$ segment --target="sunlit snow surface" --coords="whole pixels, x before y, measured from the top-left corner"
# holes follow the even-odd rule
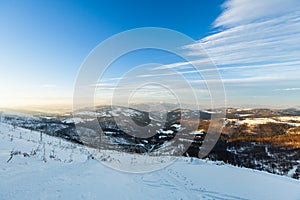
[[[196,159],[186,158],[179,158],[170,165],[160,170],[149,173],[127,173],[118,171],[106,166],[105,163],[120,165],[127,163],[124,167],[149,165],[159,161],[163,162],[166,158],[155,157],[150,160],[141,155],[120,153],[112,151],[101,152],[45,135],[41,137],[40,133],[8,125],[1,123],[0,131],[0,199],[127,199],[300,199],[300,181],[288,178],[248,169],[235,167],[219,163]],[[21,154],[16,155],[8,162],[12,150]],[[97,159],[91,159],[93,154]],[[27,153],[30,157],[24,157]]]

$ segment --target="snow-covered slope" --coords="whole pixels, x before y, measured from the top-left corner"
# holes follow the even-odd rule
[[[257,171],[197,159],[185,158],[178,158],[173,164],[160,170],[149,173],[135,174],[117,171],[106,166],[104,162],[113,162],[108,151],[106,156],[99,159],[91,159],[91,154],[96,155],[97,151],[59,139],[24,129],[1,123],[0,131],[0,199],[125,199],[300,199],[300,181],[288,178]],[[143,156],[135,156],[138,161]],[[15,154],[11,158],[11,153]]]

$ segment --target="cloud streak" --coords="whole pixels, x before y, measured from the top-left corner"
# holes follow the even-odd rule
[[[269,77],[280,76],[280,79],[295,79],[300,76],[299,64],[300,62],[300,2],[296,0],[281,1],[277,0],[256,1],[250,0],[229,0],[222,5],[223,11],[213,24],[213,27],[218,29],[217,33],[213,34],[202,39],[196,44],[190,45],[184,48],[190,49],[189,55],[198,55],[198,45],[202,45],[205,50],[216,65],[225,79],[248,80],[255,80],[255,77],[266,77],[267,81]]]
[[[45,84],[40,87],[47,88],[56,88],[58,86],[54,84]]]
[[[225,2],[222,6],[223,12],[215,21],[213,25],[215,27],[232,27],[243,24],[255,23],[255,22],[268,19],[277,17],[281,15],[284,15],[289,12],[297,11],[300,2],[296,0],[285,0],[284,2],[281,0],[266,0],[262,1],[256,0],[257,1],[249,0],[231,0]]]
[[[180,74],[191,74],[199,72],[193,68],[192,64],[197,63],[205,65],[211,60],[215,63],[223,78],[230,80],[239,80],[243,82],[265,79],[269,81],[271,77],[276,77],[280,76],[280,78],[274,78],[274,80],[281,79],[298,79],[300,72],[299,68],[300,62],[300,2],[296,0],[289,0],[285,1],[275,0],[256,1],[250,0],[228,0],[222,6],[223,10],[222,14],[213,22],[213,27],[217,29],[217,32],[204,38],[193,44],[183,47],[189,56],[203,56],[203,51],[199,50],[200,45],[206,51],[211,59],[205,59],[193,61],[195,63],[185,62],[174,63],[154,68],[154,70],[171,69],[175,70]],[[200,72],[214,71],[214,68],[200,70]]]
[[[277,89],[274,91],[300,91],[300,88],[285,88],[283,89]]]

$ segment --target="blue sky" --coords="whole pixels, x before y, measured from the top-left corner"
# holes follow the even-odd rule
[[[224,81],[227,97],[228,106],[267,106],[288,107],[299,106],[300,92],[299,70],[300,58],[300,21],[299,2],[295,0],[288,0],[284,2],[277,0],[256,1],[246,0],[212,1],[105,1],[6,1],[0,0],[0,91],[1,95],[0,107],[17,107],[47,105],[70,105],[72,101],[73,86],[81,64],[91,50],[101,42],[113,35],[130,29],[142,27],[162,27],[176,30],[189,36],[200,43],[219,69]],[[106,76],[110,78],[119,76],[138,64],[156,61],[168,64],[184,62],[170,55],[148,51],[134,56],[122,59],[113,66]],[[187,47],[193,53],[193,45]],[[173,69],[183,70],[182,66]]]

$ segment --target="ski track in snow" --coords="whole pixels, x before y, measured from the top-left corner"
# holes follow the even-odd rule
[[[213,162],[191,158],[180,158],[171,165],[160,170],[148,173],[134,174],[117,171],[104,165],[98,160],[88,159],[88,155],[94,150],[43,134],[43,142],[39,141],[41,133],[16,127],[15,129],[9,125],[0,122],[0,199],[70,199],[179,199],[234,200],[257,199],[300,199],[300,181],[263,172],[226,165],[217,165]],[[7,163],[12,149],[19,151],[29,153],[34,149],[38,149],[37,155],[29,157],[21,155],[16,155]],[[48,162],[42,162],[43,153],[43,144],[45,144],[45,154]],[[56,160],[48,158],[55,151]],[[109,152],[103,157],[109,159]]]

